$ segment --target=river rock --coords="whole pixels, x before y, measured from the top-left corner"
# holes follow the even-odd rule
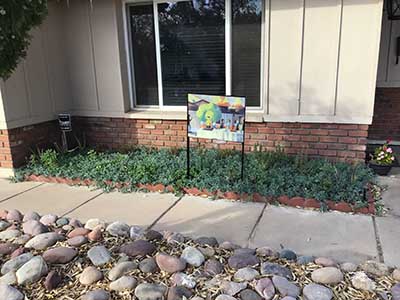
[[[291,271],[287,268],[275,263],[266,262],[261,265],[260,273],[263,275],[275,275],[279,276],[284,277],[290,280],[293,280],[293,275]]]
[[[241,300],[262,300],[262,299],[257,293],[250,289],[246,289],[240,292],[240,296]]]
[[[225,241],[220,244],[219,245],[220,248],[227,250],[234,250],[240,248],[240,246],[229,241]]]
[[[48,268],[45,261],[44,260],[41,256],[35,256],[17,270],[16,275],[18,284],[22,285],[25,284],[33,283],[37,281],[43,276],[47,274],[48,270]]]
[[[156,255],[156,262],[159,268],[163,271],[169,273],[174,273],[182,271],[186,268],[186,261],[180,258],[162,253]]]
[[[91,231],[87,229],[82,227],[79,227],[74,229],[70,232],[69,232],[67,236],[68,238],[72,238],[78,236],[85,236],[89,234],[90,232]]]
[[[193,266],[198,267],[202,265],[204,263],[205,259],[204,255],[198,250],[190,245],[183,250],[181,257],[183,259],[189,264]]]
[[[22,233],[19,230],[15,229],[11,229],[11,227],[6,230],[0,232],[0,240],[5,241],[12,240],[20,236],[21,236]]]
[[[87,243],[88,243],[88,238],[84,236],[78,236],[71,238],[67,240],[67,244],[74,247],[79,247]]]
[[[47,250],[43,253],[43,257],[46,262],[53,264],[65,264],[73,260],[78,253],[77,249],[66,247],[58,247],[51,249]]]
[[[110,286],[110,290],[119,291],[133,290],[136,286],[137,284],[137,280],[134,278],[130,276],[123,276],[118,279],[110,283],[109,288]]]
[[[313,256],[299,256],[297,259],[297,263],[301,265],[305,265],[311,263],[313,263],[315,259],[315,257]]]
[[[142,260],[139,264],[139,268],[142,272],[147,273],[156,273],[159,269],[156,262],[154,258],[150,257],[151,258],[146,258]]]
[[[203,246],[208,245],[212,247],[214,247],[218,245],[218,242],[216,238],[212,237],[202,237],[195,239],[195,241],[194,242]]]
[[[53,214],[49,214],[45,215],[40,218],[40,222],[45,225],[47,226],[52,225],[54,225],[56,222],[58,218],[58,216]]]
[[[251,248],[237,248],[236,250],[235,248],[233,255],[252,255],[256,254],[256,250]]]
[[[282,250],[279,254],[279,257],[283,259],[292,260],[296,260],[297,258],[297,257],[296,253],[291,250],[287,249]]]
[[[20,291],[13,287],[9,285],[5,284],[0,284],[0,299],[9,300],[24,300],[24,296]]]
[[[260,275],[258,271],[249,267],[245,267],[238,270],[234,275],[235,280],[240,281],[251,281]]]
[[[247,283],[241,282],[243,283],[239,283],[230,281],[223,280],[220,286],[222,289],[224,293],[229,295],[234,296],[247,287]]]
[[[14,239],[13,242],[20,245],[25,245],[31,238],[31,236],[26,234],[24,234]]]
[[[218,295],[215,299],[216,300],[238,300],[234,297],[229,295],[223,294]]]
[[[163,235],[159,232],[155,230],[150,229],[150,230],[145,231],[144,233],[144,237],[148,240],[161,240],[163,239]]]
[[[45,288],[49,291],[56,289],[61,283],[62,281],[62,277],[57,272],[53,270],[54,271],[50,271],[46,277],[44,284]]]
[[[56,222],[56,226],[58,227],[62,227],[69,224],[69,219],[65,217],[63,217],[59,218]]]
[[[258,256],[265,257],[279,257],[279,253],[275,251],[272,248],[265,246],[264,247],[260,247],[256,249],[256,253]]]
[[[48,228],[44,225],[38,221],[34,220],[30,220],[23,223],[22,228],[24,233],[27,234],[34,236],[38,235],[39,234],[44,233],[48,231]]]
[[[282,297],[286,296],[290,296],[296,298],[300,295],[300,288],[296,285],[295,284],[288,281],[285,277],[277,276],[276,275],[272,277],[272,281],[275,287],[279,292],[279,293]]]
[[[90,233],[89,232],[87,236],[90,241],[99,241],[103,238],[103,234],[102,229],[100,226],[96,226]]]
[[[367,261],[360,266],[362,270],[369,274],[380,277],[383,276],[385,276],[389,274],[389,269],[385,264],[370,260],[368,261]]]
[[[24,222],[32,220],[39,221],[41,217],[40,216],[37,212],[31,211],[32,212],[28,212],[24,215],[23,219],[23,223]]]
[[[394,280],[400,282],[400,269],[394,269],[392,273],[392,276]]]
[[[348,262],[345,262],[340,265],[341,270],[345,272],[355,272],[357,270],[358,266],[356,264]]]
[[[311,275],[312,280],[317,283],[328,284],[337,284],[343,280],[343,276],[342,272],[338,269],[334,267],[325,267],[313,271]]]
[[[108,278],[112,281],[114,281],[118,279],[125,274],[133,270],[137,269],[137,267],[138,267],[136,263],[131,261],[127,261],[123,262],[120,262],[115,265],[109,272],[108,274]]]
[[[306,285],[303,290],[303,296],[304,300],[331,300],[333,297],[333,292],[328,288],[318,284],[313,283]]]
[[[147,283],[140,283],[135,289],[135,296],[140,300],[157,300],[164,299],[164,296],[167,290],[167,289],[164,285]]]
[[[110,295],[107,291],[100,289],[98,290],[90,291],[88,292],[79,299],[83,300],[108,300],[110,299]]]
[[[69,220],[69,224],[68,225],[72,226],[74,228],[78,228],[83,227],[83,225],[78,219],[72,218]]]
[[[182,286],[175,286],[168,289],[168,291],[167,300],[175,300],[190,299],[193,294],[191,291],[186,288]]]
[[[332,259],[324,257],[319,257],[315,259],[315,264],[325,267],[336,267],[337,265],[337,263]]]
[[[106,247],[101,245],[102,246],[95,246],[90,249],[87,254],[89,259],[90,259],[94,266],[101,266],[107,263],[111,260],[111,256],[109,252]]]
[[[392,299],[393,300],[400,300],[400,283],[395,284],[391,289]]]
[[[117,221],[110,224],[106,229],[106,230],[110,235],[115,236],[129,237],[130,235],[130,226],[125,223]]]
[[[135,225],[130,227],[130,238],[133,239],[137,239],[143,237],[144,229],[142,227]]]
[[[0,231],[2,231],[6,229],[12,225],[9,223],[9,222],[1,220],[0,223]]]
[[[228,260],[228,265],[232,268],[237,270],[245,267],[249,267],[254,266],[260,263],[260,262],[259,258],[254,255],[238,254],[231,256]]]
[[[151,255],[152,253],[156,251],[156,248],[152,243],[145,240],[135,240],[137,241],[127,243],[121,246],[120,248],[120,252],[132,257],[141,256]]]
[[[376,289],[376,285],[374,281],[369,278],[364,272],[356,272],[353,276],[351,280],[353,287],[359,290],[368,291],[372,291]]]
[[[15,271],[11,271],[0,277],[0,284],[4,284],[13,285],[17,284],[17,280],[16,273]]]
[[[100,219],[95,218],[93,219],[89,219],[85,224],[84,228],[85,228],[89,230],[93,230],[94,228],[100,226],[98,227],[104,229],[106,228],[106,224],[105,222],[100,220]]]
[[[1,272],[3,275],[11,271],[15,271],[17,270],[31,259],[33,258],[33,255],[30,253],[24,253],[26,254],[22,254],[4,263],[4,264],[1,269]]]
[[[49,232],[47,233],[43,233],[36,236],[31,239],[26,243],[25,247],[28,248],[33,248],[37,250],[42,250],[54,245],[56,242],[61,240],[64,238],[61,235],[53,232]]]
[[[10,243],[11,242],[8,242],[4,243],[0,243],[0,256],[8,255],[10,254],[18,248],[19,246],[18,244]]]
[[[84,285],[90,285],[103,279],[103,275],[101,271],[99,271],[96,267],[90,266],[84,269],[80,275],[79,278],[80,283]]]
[[[272,299],[275,295],[275,290],[274,286],[272,282],[269,278],[262,278],[256,282],[255,290],[259,293],[259,295],[266,300],[268,300]]]
[[[215,276],[222,273],[224,271],[224,267],[218,260],[214,259],[210,259],[206,261],[204,268],[204,270],[206,274],[211,276]]]
[[[171,278],[174,285],[180,286],[184,286],[191,289],[195,288],[196,284],[196,282],[193,278],[193,277],[188,275],[184,273],[178,272],[180,273],[175,273]]]
[[[6,220],[11,221],[21,222],[23,218],[23,216],[19,210],[13,209],[7,212]]]

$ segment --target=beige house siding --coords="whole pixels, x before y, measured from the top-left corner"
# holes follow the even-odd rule
[[[263,121],[352,123],[370,124],[372,120],[380,36],[383,0],[265,0],[264,67],[264,95],[262,111],[249,113],[249,119]],[[157,118],[182,119],[186,117],[184,112],[127,112],[130,108],[128,73],[122,13],[123,6],[121,0],[95,0],[92,8],[88,0],[70,0],[68,8],[65,2],[50,2],[50,16],[44,25],[37,31],[27,59],[7,82],[1,84],[6,116],[1,125],[11,128],[54,118],[57,112],[70,111],[81,116],[108,116],[134,118]]]

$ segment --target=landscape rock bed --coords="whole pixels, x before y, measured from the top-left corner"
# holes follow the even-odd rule
[[[97,219],[91,219],[84,224],[75,219],[59,218],[54,215],[40,216],[34,213],[21,214],[18,210],[4,211],[0,212],[0,259],[1,267],[0,288],[0,299],[15,300],[31,299],[40,300],[60,299],[103,300],[119,299],[124,300],[194,299],[241,300],[291,300],[295,299],[312,300],[349,299],[363,300],[382,299],[400,300],[400,270],[393,270],[380,263],[369,261],[357,266],[349,262],[341,264],[329,258],[320,257],[300,256],[291,250],[285,249],[279,252],[267,247],[255,249],[241,248],[229,242],[218,243],[215,238],[205,237],[190,239],[178,233],[168,232],[159,232],[119,222],[108,224]]]

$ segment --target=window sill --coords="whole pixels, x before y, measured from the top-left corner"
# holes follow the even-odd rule
[[[173,120],[185,120],[187,119],[186,115],[186,111],[182,111],[170,110],[172,111],[153,109],[155,110],[148,109],[146,110],[133,110],[126,113],[126,117],[133,119],[150,119]],[[246,122],[263,122],[263,112],[254,112],[246,112]]]

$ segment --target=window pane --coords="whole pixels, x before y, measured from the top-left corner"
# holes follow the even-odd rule
[[[261,33],[262,11],[262,0],[232,0],[232,89],[233,95],[246,96],[246,106],[260,106],[260,84],[261,62]]]
[[[187,93],[225,95],[225,23],[224,16],[225,4],[224,0],[195,0],[172,3],[158,3],[160,42],[164,105],[187,105]]]
[[[157,65],[156,60],[155,43],[154,22],[153,5],[149,4],[150,5],[135,5],[129,7],[130,22],[133,63],[134,83],[134,87],[136,98],[136,104],[141,105],[158,105]]]

